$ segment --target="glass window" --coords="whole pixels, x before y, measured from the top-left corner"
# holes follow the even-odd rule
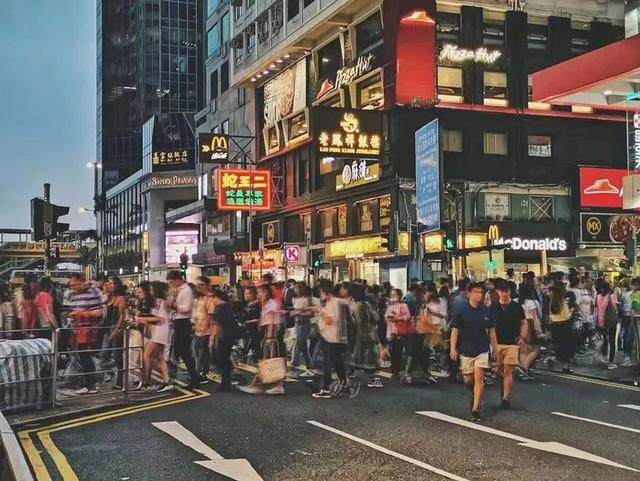
[[[530,135],[528,137],[528,155],[534,157],[552,157],[551,141],[551,137],[548,136]]]
[[[293,19],[299,14],[300,10],[300,5],[299,0],[287,0],[287,20],[289,21]]]
[[[322,234],[323,238],[330,238],[334,236],[335,229],[334,225],[336,220],[337,214],[337,209],[328,209],[320,212],[321,220],[321,224]]]
[[[241,87],[237,89],[237,102],[238,106],[241,106],[245,104],[246,100],[246,92],[244,87]]]
[[[484,154],[493,155],[507,155],[507,134],[500,133],[484,132]]]
[[[533,222],[549,222],[554,220],[554,196],[529,196],[530,215],[529,220]]]
[[[378,47],[382,45],[383,40],[382,35],[382,23],[380,14],[378,11],[356,26],[357,57],[363,56]]]
[[[300,214],[300,225],[302,230],[302,234],[301,238],[305,241],[310,241],[312,240],[311,236],[312,232],[312,213]]]
[[[222,17],[220,22],[221,28],[221,40],[222,44],[224,44],[230,40],[230,23],[229,14],[227,11]]]
[[[339,160],[334,157],[321,157],[320,162],[319,169],[320,175],[324,175],[341,170],[343,167],[343,161]]]
[[[220,92],[223,93],[229,88],[229,65],[228,61],[226,61],[221,65],[220,72]]]
[[[319,67],[318,65],[319,77],[321,79],[329,79],[334,81],[338,70],[343,67],[343,60],[340,39],[337,38],[318,50],[318,59]]]
[[[294,163],[296,175],[296,195],[299,196],[309,193],[310,173],[310,168],[309,153],[308,149],[303,149],[299,151],[298,158],[294,158]]]
[[[369,232],[373,231],[374,226],[373,219],[373,213],[372,204],[369,202],[362,202],[357,205],[358,211],[359,232]]]
[[[223,121],[221,125],[221,129],[223,134],[228,134],[229,132],[229,121],[228,119],[224,121]]]
[[[527,43],[528,49],[533,50],[546,50],[548,41],[548,28],[546,24],[537,24],[529,23],[528,26]]]
[[[217,23],[209,29],[207,33],[207,54],[209,58],[218,55],[220,51],[220,30],[219,23]]]
[[[454,152],[463,152],[463,135],[462,131],[458,130],[442,130],[441,135],[441,145],[443,151]]]
[[[463,94],[463,82],[462,69],[455,67],[446,67],[438,66],[438,95],[447,98],[457,97],[462,98]]]
[[[505,72],[484,71],[484,93],[485,105],[487,99],[500,100],[495,105],[507,106],[507,76]]]
[[[243,12],[242,5],[232,7],[234,8],[234,20],[238,20],[242,15]]]
[[[444,12],[437,11],[437,37],[438,43],[449,43],[458,44],[460,36],[460,13]]]
[[[505,12],[498,12],[485,9],[483,12],[484,25],[483,26],[483,44],[486,45],[499,46],[504,45],[505,35]]]
[[[587,52],[589,49],[589,35],[588,24],[585,25],[587,29],[579,28],[572,28],[571,51],[574,54],[579,54]]]
[[[218,72],[219,71],[215,70],[210,74],[210,93],[211,99],[213,99],[217,98],[218,94]]]
[[[348,210],[346,205],[338,206],[338,236],[347,236],[347,220]]]
[[[305,111],[303,111],[291,118],[286,122],[287,134],[287,138],[289,142],[294,141],[298,138],[307,135],[309,130]]]
[[[382,79],[378,74],[366,80],[357,85],[358,95],[358,102],[359,108],[366,110],[382,109],[384,102]]]

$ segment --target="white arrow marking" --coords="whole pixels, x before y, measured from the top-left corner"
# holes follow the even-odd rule
[[[192,433],[179,423],[174,421],[166,422],[152,423],[152,425],[171,436],[186,446],[192,449],[207,459],[207,461],[195,461],[195,463],[225,476],[236,481],[263,481],[263,478],[257,473],[246,459],[225,459],[215,451],[201,441]]]
[[[483,432],[492,434],[517,441],[519,445],[552,453],[559,454],[623,469],[635,472],[640,472],[637,470],[584,451],[556,442],[540,442],[471,422],[463,420],[435,411],[421,411],[415,413],[425,416]]]
[[[315,421],[306,421],[310,424],[361,444],[388,455],[407,462],[452,480],[457,481],[470,481],[466,479],[433,466],[410,457],[406,456],[370,442],[334,428]]]
[[[622,404],[620,405],[617,406],[619,407],[633,410],[640,411],[640,405],[626,404]]]
[[[567,414],[560,412],[552,412],[551,414],[559,416],[577,420],[595,424],[617,429],[623,430],[631,432],[640,434],[640,429],[636,429],[624,426],[616,425],[601,421],[576,416]]]

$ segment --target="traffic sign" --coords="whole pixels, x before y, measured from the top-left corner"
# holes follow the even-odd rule
[[[286,262],[291,263],[295,263],[300,262],[301,257],[300,246],[296,245],[287,245],[285,248],[285,258]]]

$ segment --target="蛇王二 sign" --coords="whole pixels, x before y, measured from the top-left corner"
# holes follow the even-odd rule
[[[270,210],[272,206],[271,197],[271,172],[267,170],[223,169],[218,169],[217,179],[218,191],[218,210],[237,211],[266,211]]]

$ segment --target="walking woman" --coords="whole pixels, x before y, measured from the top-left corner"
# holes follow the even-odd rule
[[[21,329],[28,331],[24,334],[28,337],[34,337],[37,333],[36,329],[39,327],[38,322],[37,310],[35,300],[38,293],[38,284],[34,276],[27,276],[21,289],[22,297],[20,304],[20,309]]]
[[[575,337],[573,327],[573,309],[568,303],[566,288],[562,282],[557,282],[551,289],[549,305],[549,326],[554,344],[556,348],[556,357],[563,366],[562,372],[566,374],[574,373],[569,366],[575,352]]]
[[[522,371],[521,380],[534,380],[529,370],[541,352],[540,345],[544,335],[539,315],[541,309],[534,283],[528,282],[520,285],[518,301],[522,306],[527,324],[527,334],[524,339],[525,343],[520,348],[519,360]]]
[[[426,330],[423,322],[420,327],[416,324],[416,332],[412,335],[411,358],[411,362],[409,366],[409,372],[411,373],[415,367],[420,367],[424,372],[426,384],[437,384],[437,379],[431,374],[430,357],[430,350],[438,351],[441,355],[444,351],[445,345],[444,333],[446,328],[446,321],[447,315],[445,302],[440,297],[435,284],[431,283],[426,289],[426,293],[423,291],[418,291],[419,311],[419,315],[424,320],[428,319],[428,326]]]
[[[301,355],[304,359],[306,370],[300,377],[313,377],[311,357],[309,351],[309,343],[308,339],[311,331],[311,319],[314,315],[313,310],[313,301],[312,292],[306,284],[300,282],[295,285],[294,290],[295,297],[292,300],[293,311],[291,313],[295,320],[296,343],[292,357],[292,362],[293,366],[298,366]]]
[[[286,350],[284,343],[284,325],[282,311],[282,302],[274,296],[274,290],[270,284],[264,284],[258,288],[258,299],[261,305],[261,310],[259,326],[263,348],[263,358],[268,359],[278,357],[284,357]],[[257,394],[264,393],[272,395],[281,395],[285,393],[284,386],[284,379],[268,389],[264,390],[259,375],[256,375],[249,386],[242,386],[238,388],[244,392],[250,394]]]
[[[596,360],[603,364],[607,364],[607,369],[616,369],[615,358],[617,344],[618,310],[618,300],[612,289],[610,284],[606,282],[601,282],[596,287],[596,295],[594,301],[597,319],[597,327],[602,336],[603,340],[600,355],[596,356]]]
[[[391,365],[392,375],[397,378],[402,370],[403,354],[404,350],[408,349],[410,336],[414,333],[412,320],[409,309],[406,303],[402,302],[403,297],[401,289],[392,289],[390,293],[390,297],[385,314],[385,319],[387,322],[387,337],[390,344]]]
[[[53,283],[49,277],[43,277],[39,283],[39,289],[34,301],[38,320],[39,327],[43,329],[40,333],[40,337],[45,337],[51,340],[52,332],[59,326],[55,316],[54,307],[53,289],[54,287]]]
[[[114,351],[117,373],[114,388],[123,388],[123,374],[124,370],[123,359],[124,338],[126,325],[126,319],[127,301],[125,288],[119,277],[113,277],[108,282],[109,286],[108,290],[109,294],[105,312],[104,324],[113,328],[109,338],[111,347]]]
[[[383,385],[379,377],[375,375],[378,368],[378,353],[377,314],[373,307],[365,300],[365,291],[363,285],[354,283],[349,287],[351,302],[349,306],[354,325],[354,343],[351,351],[350,364],[352,368],[362,370],[369,375],[367,386],[369,388],[382,388]]]
[[[162,384],[157,390],[161,392],[170,391],[175,387],[170,383],[168,367],[164,355],[166,346],[169,342],[169,323],[171,319],[171,312],[168,307],[166,301],[167,288],[163,283],[155,282],[151,284],[145,283],[141,284],[138,293],[143,309],[135,318],[136,323],[144,325],[146,340],[143,356],[144,376],[144,386],[150,390],[151,375],[153,367],[157,367],[162,377]],[[150,312],[147,315],[144,311]]]

